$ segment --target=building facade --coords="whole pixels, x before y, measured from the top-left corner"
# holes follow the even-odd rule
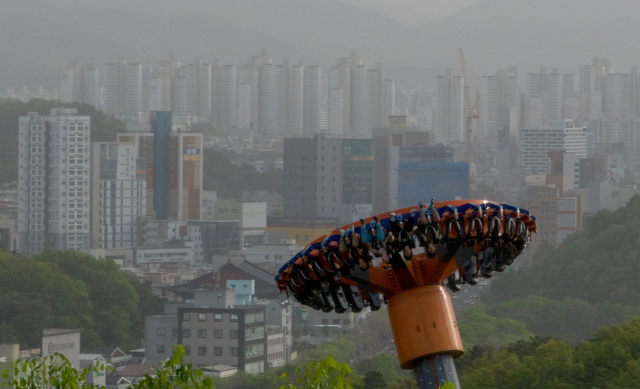
[[[61,250],[89,248],[90,196],[90,174],[89,170],[90,152],[90,118],[86,116],[77,116],[77,109],[52,109],[50,116],[41,116],[35,112],[19,118],[19,214],[18,229],[20,236],[20,252],[25,255],[39,254],[46,248]]]

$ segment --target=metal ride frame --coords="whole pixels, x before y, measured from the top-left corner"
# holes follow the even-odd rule
[[[301,303],[323,311],[345,312],[348,307],[357,312],[367,305],[377,311],[382,303],[386,303],[400,363],[403,369],[415,370],[419,388],[439,388],[448,381],[460,388],[454,361],[464,353],[451,300],[444,286],[455,292],[459,291],[462,284],[477,285],[479,277],[490,278],[497,272],[503,271],[523,251],[536,229],[535,219],[528,211],[507,205],[481,200],[458,200],[434,203],[432,199],[431,208],[422,204],[382,214],[347,225],[315,240],[282,267],[276,279],[281,291],[285,291]],[[415,236],[425,252],[414,254]],[[374,267],[372,254],[383,258],[383,262]]]

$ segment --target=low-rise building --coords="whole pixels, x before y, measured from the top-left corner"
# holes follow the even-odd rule
[[[267,326],[265,330],[267,335],[267,363],[269,368],[283,366],[285,365],[287,360],[285,335],[281,327],[277,326]]]

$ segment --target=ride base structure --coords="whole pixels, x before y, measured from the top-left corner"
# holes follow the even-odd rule
[[[536,229],[535,219],[528,211],[507,205],[483,200],[461,200],[438,202],[432,200],[430,206],[421,203],[416,206],[385,213],[349,224],[315,240],[283,266],[276,278],[279,288],[302,304],[327,312],[361,311],[366,305],[375,312],[386,302],[401,368],[415,371],[419,388],[438,388],[449,382],[460,388],[454,362],[464,352],[450,296],[445,287],[456,293],[463,284],[476,285],[480,277],[491,278],[495,273],[504,271],[526,247]]]

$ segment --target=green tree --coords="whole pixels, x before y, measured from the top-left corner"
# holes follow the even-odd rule
[[[331,388],[350,389],[352,388],[348,378],[353,372],[346,363],[337,362],[331,355],[321,360],[298,365],[295,369],[295,384],[287,383],[279,388],[282,389],[290,388],[319,389],[327,389]],[[288,382],[288,373],[283,373],[281,378]]]
[[[79,328],[83,330],[83,350],[89,350],[95,346],[116,345],[127,349],[138,348],[144,336],[144,316],[162,313],[163,299],[153,295],[150,287],[123,273],[112,260],[97,260],[90,256],[77,252],[46,251],[41,255],[31,258],[21,257],[5,252],[0,252],[0,318],[5,324],[5,341],[19,343],[26,347],[36,348],[40,346],[39,336],[44,328]]]
[[[365,386],[364,387],[368,389],[379,389],[386,388],[387,384],[383,376],[378,370],[373,370],[365,373],[363,380]]]
[[[36,389],[49,387],[53,387],[57,389],[94,389],[94,385],[85,382],[88,375],[93,372],[102,372],[111,368],[101,363],[89,366],[81,370],[75,369],[64,355],[56,353],[52,355],[42,358],[33,358],[26,361],[18,361],[15,363],[12,371],[6,370],[2,371],[2,376],[3,380],[2,387],[10,387],[14,389]]]

